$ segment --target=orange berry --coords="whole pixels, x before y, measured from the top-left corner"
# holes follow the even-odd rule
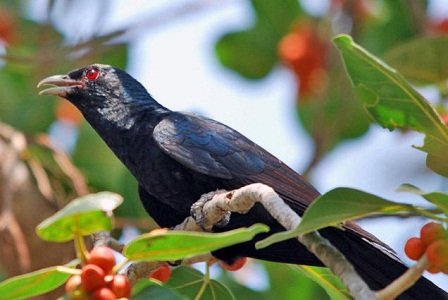
[[[110,282],[109,286],[112,291],[116,296],[118,298],[129,298],[131,294],[131,286],[129,281],[127,277],[123,275],[119,274],[114,276],[113,280]]]
[[[155,270],[150,274],[150,278],[155,279],[159,281],[164,283],[168,281],[171,276],[171,269],[166,263]]]
[[[223,261],[219,261],[219,265],[224,269],[228,271],[236,271],[240,269],[245,265],[247,261],[247,257],[238,257],[232,264],[228,264]]]
[[[89,292],[94,290],[100,287],[105,285],[105,273],[102,268],[96,265],[90,264],[86,264],[82,269],[81,277],[82,281],[82,284],[85,290]]]
[[[406,243],[404,249],[405,254],[412,260],[419,260],[425,251],[425,247],[426,248],[421,239],[416,237],[411,237]]]
[[[431,267],[437,267],[439,270],[446,265],[448,265],[448,240],[437,240],[432,243],[427,247],[426,251],[426,255],[430,264]]]
[[[421,228],[420,232],[420,236],[423,243],[426,246],[430,245],[431,243],[444,237],[445,237],[446,233],[444,227],[439,223],[431,222],[426,224]]]
[[[117,299],[116,295],[110,289],[106,287],[103,287],[96,289],[92,294],[90,299],[93,300],[113,300]]]
[[[90,252],[90,256],[87,261],[87,264],[91,264],[96,265],[100,267],[104,270],[105,274],[109,274],[112,270],[115,265],[115,258],[113,250],[111,248],[103,246],[98,246],[100,247],[96,247]]]

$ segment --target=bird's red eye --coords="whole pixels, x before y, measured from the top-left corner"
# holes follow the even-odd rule
[[[85,77],[90,81],[96,80],[99,76],[100,74],[99,70],[98,70],[94,68],[90,68],[86,70]]]

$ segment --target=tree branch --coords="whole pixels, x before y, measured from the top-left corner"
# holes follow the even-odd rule
[[[198,225],[193,217],[188,217],[180,224],[174,227],[173,230],[201,231],[211,231],[212,227],[223,219],[229,211],[244,214],[248,212],[257,202],[262,204],[267,211],[287,230],[295,229],[302,220],[280,197],[272,188],[260,183],[255,183],[230,192],[226,191],[218,191],[203,195],[204,197],[212,199],[205,203],[202,208],[203,219],[201,221],[201,225]],[[351,295],[357,299],[393,299],[414,284],[420,277],[427,266],[427,262],[421,261],[415,266],[411,268],[382,291],[373,292],[357,273],[352,265],[338,249],[333,246],[333,245],[316,231],[309,233],[297,236],[298,241],[304,245],[325,265],[337,276],[339,277],[347,288]]]

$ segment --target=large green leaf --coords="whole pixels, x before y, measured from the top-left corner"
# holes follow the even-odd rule
[[[328,268],[308,266],[297,266],[299,265],[293,267],[304,275],[311,279],[321,286],[327,293],[329,297],[333,300],[341,300],[354,299],[347,290],[340,279],[331,272]]]
[[[448,176],[448,161],[445,156],[448,151],[448,130],[433,107],[399,74],[393,69],[358,45],[347,35],[339,35],[333,40],[340,52],[347,71],[358,94],[360,99],[370,114],[379,124],[388,129],[403,128],[415,130],[425,134],[425,143],[420,149],[428,153],[427,160],[428,167],[441,175]]]
[[[171,261],[206,253],[231,245],[251,240],[256,234],[269,231],[268,226],[261,224],[255,224],[248,228],[242,228],[222,233],[206,233],[179,231],[158,232],[145,234],[138,237],[127,244],[122,253],[128,258],[134,260],[161,261]]]
[[[55,289],[65,283],[66,281],[76,270],[60,266],[51,267],[43,269],[33,272],[7,279],[7,280],[0,282],[0,299],[9,300],[28,299],[34,296],[42,295]]]
[[[306,210],[298,227],[292,230],[278,233],[256,243],[256,248],[263,248],[275,243],[296,237],[296,236],[330,226],[339,226],[345,221],[356,219],[375,214],[394,214],[404,212],[409,212],[416,213],[418,209],[408,204],[404,204],[391,201],[382,198],[359,190],[348,188],[336,188],[318,197]]]
[[[437,37],[428,37],[418,38],[399,45],[386,52],[384,59],[393,66],[408,79],[416,83],[425,84],[430,84],[439,83],[448,79],[448,37],[444,36],[439,36]]]
[[[79,231],[80,235],[88,235],[99,231],[112,229],[112,221],[108,214],[123,202],[121,195],[109,192],[99,192],[101,193],[87,195],[79,198],[71,202],[61,210],[56,213],[42,222],[37,226],[36,231],[40,238],[48,241],[63,242],[73,239],[75,232]]]
[[[197,270],[190,267],[182,266],[174,269],[171,278],[166,284],[178,291],[177,292],[186,296],[190,299],[201,300],[230,300],[235,299],[230,290],[219,282],[208,277]]]

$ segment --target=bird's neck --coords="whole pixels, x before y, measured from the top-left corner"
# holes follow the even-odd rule
[[[152,136],[152,132],[154,128],[159,122],[161,118],[171,111],[156,102],[138,102],[134,101],[133,103],[122,103],[115,105],[109,105],[106,107],[98,107],[93,110],[83,111],[84,116],[89,123],[116,154],[120,156],[117,152],[125,150],[126,144],[133,140],[137,135],[148,135]]]

